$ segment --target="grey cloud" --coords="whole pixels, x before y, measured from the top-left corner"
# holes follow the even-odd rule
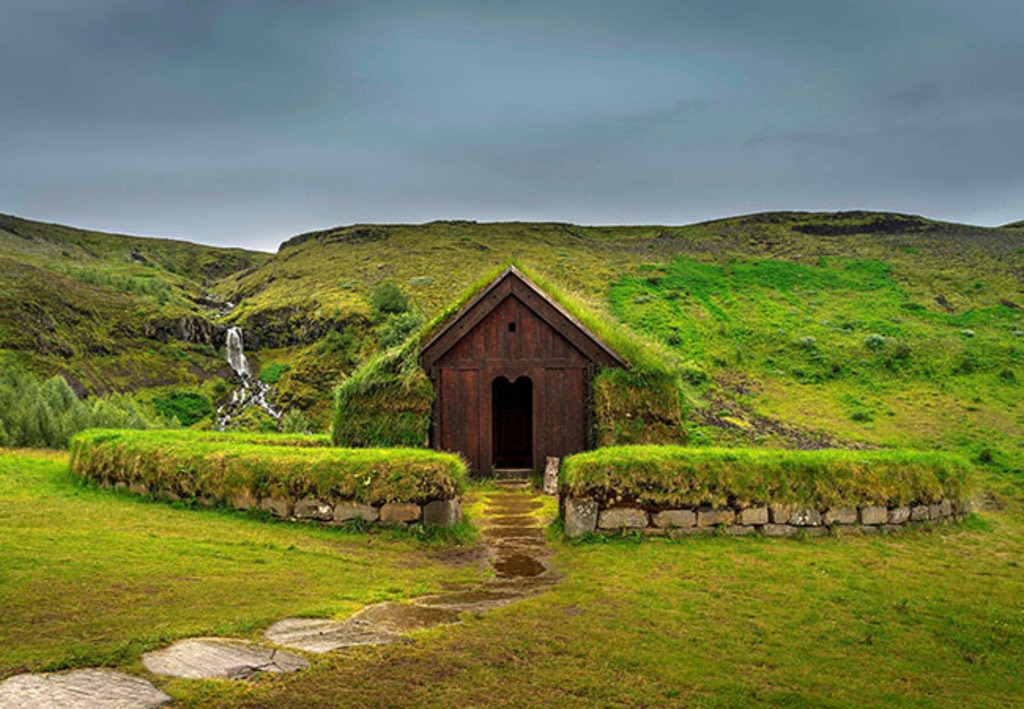
[[[0,135],[5,169],[0,174],[0,211],[88,226],[225,243],[237,238],[267,248],[297,231],[354,221],[420,221],[437,218],[558,219],[586,222],[682,222],[772,208],[884,208],[993,223],[1006,220],[1021,192],[1024,49],[1018,38],[1024,5],[1006,0],[919,0],[834,3],[815,0],[640,0],[534,0],[497,4],[462,1],[313,2],[160,0],[16,0],[5,7],[0,29]]]

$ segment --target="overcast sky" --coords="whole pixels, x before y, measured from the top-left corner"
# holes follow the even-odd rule
[[[1024,218],[1024,4],[1018,0],[590,0],[297,2],[265,0],[4,0],[0,6],[0,212],[103,230],[271,250],[294,233],[358,222],[422,222],[436,219],[553,220],[586,224],[641,223],[681,224],[756,211],[878,209],[991,226]]]

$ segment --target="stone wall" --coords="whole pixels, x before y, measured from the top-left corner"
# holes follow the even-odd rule
[[[375,524],[398,525],[430,524],[440,526],[452,526],[462,520],[461,498],[428,501],[421,505],[409,502],[393,502],[375,506],[350,500],[328,501],[311,498],[296,499],[284,496],[258,498],[246,491],[230,496],[225,505],[238,510],[261,509],[282,520],[298,522],[317,522],[329,525],[341,524],[356,519]],[[152,495],[156,498],[171,501],[180,501],[182,497],[170,491],[150,490],[147,485],[118,483],[114,487],[139,495]],[[195,502],[204,507],[218,507],[218,501],[200,497]]]
[[[648,510],[637,506],[621,505],[602,507],[596,500],[563,497],[560,505],[565,534],[569,537],[578,537],[588,533],[619,531],[638,531],[645,534],[679,536],[712,533],[719,530],[731,535],[760,534],[771,537],[788,537],[800,534],[823,535],[833,531],[848,531],[852,533],[875,533],[899,530],[907,525],[924,522],[942,523],[965,518],[970,511],[968,502],[946,500],[937,503],[890,507],[872,506],[819,509],[788,505],[765,505],[740,508],[714,508],[710,507]]]

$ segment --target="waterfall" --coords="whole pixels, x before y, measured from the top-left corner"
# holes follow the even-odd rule
[[[228,328],[226,336],[227,362],[236,373],[244,380],[251,375],[247,359],[244,353],[241,329],[236,326]]]
[[[254,377],[244,352],[242,332],[238,326],[228,328],[226,335],[226,361],[240,379],[241,386],[233,391],[229,402],[218,409],[218,426],[222,431],[229,426],[233,418],[242,413],[248,406],[257,406],[275,419],[281,419],[281,413],[270,402],[268,398],[273,392],[271,386]]]

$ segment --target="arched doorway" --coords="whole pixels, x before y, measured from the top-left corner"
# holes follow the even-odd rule
[[[495,468],[533,468],[533,407],[532,382],[529,377],[521,376],[511,383],[505,376],[494,378],[492,385],[492,440],[493,464]]]

